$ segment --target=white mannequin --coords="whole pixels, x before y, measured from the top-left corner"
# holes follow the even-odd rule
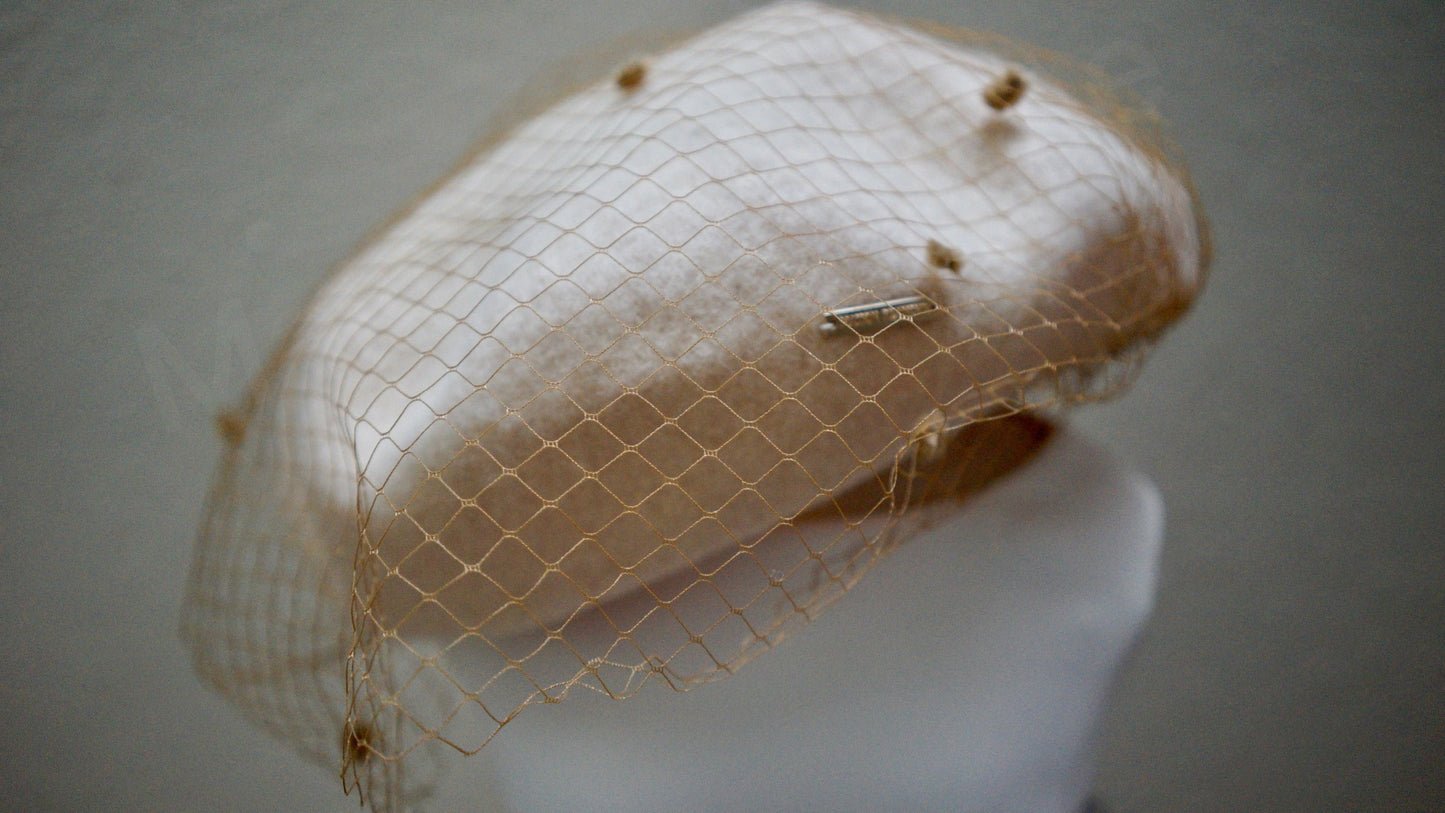
[[[1162,503],[1152,483],[1109,453],[1064,430],[1029,464],[977,497],[960,515],[903,544],[818,621],[731,678],[679,694],[655,683],[621,703],[587,691],[573,692],[565,704],[527,709],[481,753],[509,806],[516,811],[1010,811],[1076,813],[1084,804],[1094,775],[1096,729],[1117,668],[1149,612],[1163,527]]]

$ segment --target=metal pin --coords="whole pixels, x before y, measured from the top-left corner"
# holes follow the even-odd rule
[[[919,295],[908,296],[826,311],[819,329],[825,336],[840,335],[847,333],[868,334],[877,332],[888,326],[900,321],[911,321],[935,313],[938,309],[937,304],[926,297]]]

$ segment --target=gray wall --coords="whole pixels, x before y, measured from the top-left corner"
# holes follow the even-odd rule
[[[697,28],[739,12],[747,2],[439,2],[419,8],[392,2],[9,2],[0,7],[0,588],[0,721],[0,807],[16,809],[351,810],[334,781],[254,731],[194,679],[173,630],[190,544],[219,447],[209,417],[239,391],[307,294],[369,229],[450,167],[498,107],[548,67],[644,28]],[[1162,109],[1187,154],[1216,232],[1212,286],[1196,311],[1161,347],[1130,397],[1080,414],[1077,424],[1157,478],[1171,513],[1157,613],[1124,677],[1108,718],[1100,792],[1115,811],[1445,810],[1445,553],[1440,493],[1442,231],[1445,11],[1439,3],[1079,3],[914,1],[864,4],[1024,39],[1104,66]]]

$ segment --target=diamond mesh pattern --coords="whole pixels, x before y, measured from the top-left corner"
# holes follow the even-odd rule
[[[183,625],[201,671],[263,726],[346,776],[379,809],[423,793],[440,746],[473,753],[527,705],[559,701],[578,686],[625,698],[650,678],[681,688],[729,673],[814,617],[892,546],[1029,453],[1047,433],[1026,414],[1112,393],[1126,382],[1138,349],[1184,310],[1202,280],[1206,241],[1186,179],[1133,112],[1038,54],[999,56],[954,33],[949,42],[853,13],[794,3],[752,13],[589,87],[524,123],[468,164],[339,270],[317,294],[229,424],[235,431],[201,531]],[[1011,69],[1022,72],[1024,93],[1002,105],[985,93]]]

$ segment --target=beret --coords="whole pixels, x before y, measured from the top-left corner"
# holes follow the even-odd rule
[[[901,539],[1028,455],[1048,434],[1036,416],[1119,390],[1142,349],[1186,309],[1203,282],[1208,240],[1188,178],[1137,114],[1051,63],[857,14],[806,2],[762,8],[620,70],[503,132],[340,267],[317,292],[229,425],[232,440],[201,531],[183,627],[202,671],[261,722],[319,760],[342,761],[379,807],[404,791],[395,766],[417,746],[438,741],[472,752],[527,704],[557,701],[578,684],[623,697],[652,676],[679,687],[728,673],[816,615]]]

